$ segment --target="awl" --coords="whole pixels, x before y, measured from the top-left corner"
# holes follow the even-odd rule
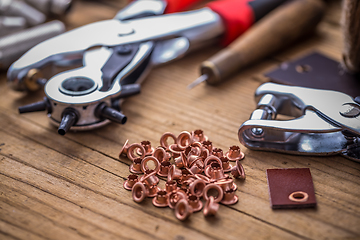
[[[289,45],[300,38],[315,30],[316,26],[320,21],[324,12],[324,3],[320,0],[294,0],[280,6],[263,18],[228,46],[209,59],[202,63],[201,68],[201,76],[187,87],[190,89],[204,81],[210,85],[214,85],[221,82],[225,79],[239,70],[252,64]]]

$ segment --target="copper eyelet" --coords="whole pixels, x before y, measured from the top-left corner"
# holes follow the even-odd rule
[[[156,197],[154,197],[152,201],[154,206],[159,207],[167,207],[168,205],[168,196],[166,191],[165,191],[162,190],[157,192]]]
[[[215,200],[213,196],[210,196],[206,202],[204,208],[203,212],[205,217],[211,216],[215,216],[219,208],[219,204],[215,202]]]
[[[203,203],[201,202],[199,197],[194,195],[189,195],[188,198],[188,202],[191,207],[192,207],[194,213],[195,212],[201,211],[202,207],[203,207]]]
[[[128,144],[129,140],[130,139],[127,139],[121,149],[119,153],[119,157],[120,159],[122,155],[125,155],[126,157],[128,150],[128,149],[130,145]]]
[[[140,144],[136,143],[132,143],[128,148],[127,152],[127,156],[130,160],[134,161],[134,159],[139,158],[143,159],[145,156],[145,151],[144,147]],[[135,153],[136,151],[136,155]]]
[[[241,150],[239,146],[238,146],[235,145],[230,147],[228,152],[224,155],[230,160],[228,161],[233,161],[242,160],[245,156],[245,155]]]
[[[191,194],[196,196],[200,198],[201,197],[203,196],[204,190],[206,186],[206,182],[204,180],[200,179],[196,179],[195,181],[191,183],[189,187],[190,191]]]
[[[224,191],[224,195],[222,201],[221,199],[221,203],[226,205],[230,205],[234,204],[238,202],[238,196],[235,195],[235,191],[231,189],[230,189],[226,191]]]
[[[177,139],[175,135],[169,132],[167,132],[163,134],[160,139],[160,145],[168,151],[169,151],[169,146],[171,146],[167,143],[167,139],[169,138],[172,138],[174,142],[174,144],[177,144]]]
[[[138,176],[134,174],[130,174],[132,175],[129,175],[126,181],[124,181],[123,186],[126,190],[130,190],[131,191],[133,186],[138,182]]]
[[[142,173],[141,169],[141,165],[142,159],[140,158],[136,158],[132,161],[134,162],[130,165],[129,169],[131,173],[139,174]]]
[[[189,132],[185,131],[184,131],[180,133],[177,138],[177,143],[178,147],[182,150],[185,150],[191,143],[191,134]]]
[[[193,211],[191,207],[188,202],[184,199],[181,199],[176,205],[175,210],[175,214],[176,218],[182,221],[186,220],[192,213]]]
[[[234,178],[239,178],[237,179],[245,180],[246,177],[244,168],[243,167],[239,160],[236,161],[236,166],[233,167],[231,171],[231,175],[232,174]]]
[[[209,194],[208,196],[209,191],[213,189],[217,191],[217,195],[218,196],[214,197],[214,201],[217,203],[221,201],[223,197],[223,192],[222,188],[219,185],[212,183],[210,184],[209,184],[205,187],[203,195],[204,199],[207,200],[209,199]]]
[[[186,194],[182,191],[174,191],[170,193],[169,196],[168,200],[169,206],[172,209],[174,209],[177,203],[182,199],[186,199]]]
[[[147,190],[144,184],[140,182],[136,182],[138,183],[135,183],[132,189],[132,196],[134,201],[138,203],[142,202],[147,196]]]
[[[149,169],[147,165],[148,160],[149,161],[153,161],[155,165],[155,168],[153,170],[155,171],[155,175],[159,170],[160,168],[160,164],[156,157],[150,156],[148,156],[144,158],[141,163],[141,171],[144,172]]]

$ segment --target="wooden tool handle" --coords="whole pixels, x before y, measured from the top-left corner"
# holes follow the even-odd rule
[[[207,83],[211,84],[215,84],[242,68],[262,59],[292,43],[296,40],[314,30],[317,24],[322,18],[324,10],[324,3],[320,0],[295,0],[281,6],[274,10],[258,22],[241,36],[227,47],[211,58],[203,63],[201,67],[202,74],[208,75]]]
[[[360,73],[360,4],[358,0],[344,0],[343,3],[342,21],[342,25],[344,40],[343,59],[342,64],[345,69],[346,70],[351,73]]]

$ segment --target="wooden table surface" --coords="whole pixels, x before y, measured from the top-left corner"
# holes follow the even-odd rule
[[[198,67],[201,62],[219,51],[220,47],[216,46],[192,53],[179,61],[152,70],[143,85],[141,95],[128,99],[122,107],[129,120],[125,125],[110,124],[100,129],[88,132],[71,132],[63,136],[58,135],[56,129],[49,122],[45,113],[41,112],[19,115],[16,109],[22,105],[41,100],[44,94],[40,91],[31,95],[10,90],[6,84],[5,71],[0,76],[0,239],[215,239],[360,239],[360,164],[339,156],[325,157],[307,157],[249,150],[241,146],[237,137],[237,131],[242,122],[246,121],[256,106],[253,95],[257,87],[265,81],[263,73],[276,66],[282,61],[295,58],[315,50],[337,60],[341,58],[342,42],[340,24],[340,2],[331,1],[326,16],[320,24],[316,35],[239,73],[220,86],[211,87],[204,84],[189,91],[185,87],[198,77]],[[190,131],[201,128],[215,145],[225,151],[232,145],[239,145],[246,155],[242,163],[247,175],[246,181],[235,180],[239,202],[230,206],[221,205],[216,216],[205,218],[202,212],[195,213],[183,222],[176,219],[172,209],[154,207],[150,198],[139,204],[132,201],[131,192],[123,189],[123,183],[129,174],[130,159],[117,157],[126,138],[132,143],[148,140],[156,147],[162,134],[168,131],[177,135],[184,130]],[[318,204],[317,209],[271,210],[265,169],[273,168],[305,168],[311,169]],[[77,1],[65,21],[69,29],[95,21],[112,18],[118,9],[125,5],[125,1]],[[159,187],[165,187],[162,179]]]

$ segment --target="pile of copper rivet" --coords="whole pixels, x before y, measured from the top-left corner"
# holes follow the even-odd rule
[[[174,209],[176,217],[180,220],[185,220],[194,212],[203,210],[204,216],[211,216],[216,215],[220,203],[227,205],[238,203],[238,198],[235,194],[237,187],[229,173],[235,178],[245,180],[245,172],[240,162],[244,157],[244,153],[241,151],[239,146],[231,146],[225,154],[222,149],[213,147],[212,144],[204,134],[202,130],[196,130],[190,133],[186,131],[181,132],[177,137],[173,134],[169,132],[164,133],[160,139],[160,146],[154,149],[149,141],[143,141],[139,143],[130,144],[126,141],[120,152],[119,156],[126,155],[132,162],[130,169],[131,173],[123,185],[125,189],[132,191],[133,200],[138,203],[142,202],[146,197],[153,197],[152,203],[157,207],[169,207]],[[166,178],[165,189],[160,189],[158,176]],[[148,165],[148,161],[152,161],[154,169],[150,169]],[[169,145],[167,139],[172,139],[174,143]],[[204,198],[205,202],[204,207],[201,198]],[[232,165],[230,162],[236,162]]]

